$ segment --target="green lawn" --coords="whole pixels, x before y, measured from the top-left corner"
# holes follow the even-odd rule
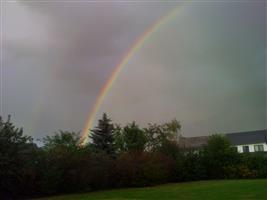
[[[161,200],[168,199],[172,200],[176,199],[195,200],[210,200],[214,199],[231,200],[242,200],[251,199],[255,200],[260,199],[267,199],[267,178],[262,180],[233,180],[211,181],[205,181],[182,183],[172,184],[168,184],[159,186],[142,188],[120,189],[87,193],[81,194],[58,196],[39,199],[42,200],[135,200],[139,199],[144,200]]]

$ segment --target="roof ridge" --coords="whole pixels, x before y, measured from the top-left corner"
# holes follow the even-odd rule
[[[259,129],[257,130],[243,131],[229,133],[225,133],[225,135],[234,134],[243,133],[241,134],[247,133],[251,133],[260,132],[267,131],[267,129]],[[264,134],[265,136],[265,133]]]

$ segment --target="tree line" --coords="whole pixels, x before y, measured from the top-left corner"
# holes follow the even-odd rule
[[[52,135],[44,137],[41,146],[37,146],[31,137],[24,134],[23,129],[15,127],[9,118],[5,121],[0,117],[0,199],[20,199],[66,193],[83,192],[111,188],[134,187],[140,187],[173,182],[215,179],[261,178],[267,178],[267,156],[263,153],[238,154],[231,146],[230,142],[221,133],[210,136],[207,144],[200,149],[186,149],[179,145],[179,133],[182,125],[176,119],[163,124],[148,124],[148,128],[141,128],[134,121],[124,126],[113,124],[106,114],[103,114],[96,127],[88,133],[89,142],[81,146],[81,137],[79,133],[64,131],[59,131]]]

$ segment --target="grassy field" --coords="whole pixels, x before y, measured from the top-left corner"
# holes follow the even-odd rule
[[[159,186],[142,188],[122,189],[103,191],[80,194],[59,196],[39,199],[42,200],[139,200],[162,200],[167,199],[174,200],[178,200],[182,199],[187,200],[210,200],[214,199],[231,200],[242,200],[251,199],[255,200],[260,199],[267,199],[267,178],[262,180],[233,180],[211,181],[190,182],[186,183],[168,184]]]

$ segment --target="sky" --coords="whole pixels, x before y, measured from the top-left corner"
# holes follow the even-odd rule
[[[47,1],[30,0],[32,1],[4,1],[2,9],[2,79],[2,100],[3,110],[1,115],[5,117],[10,114],[17,127],[22,126],[26,134],[41,138],[58,130],[81,131],[85,125],[102,88],[118,64],[130,50],[138,39],[154,24],[173,10],[179,8],[176,14],[165,22],[150,35],[125,65],[103,101],[97,115],[97,119],[106,111],[114,123],[125,124],[134,120],[144,128],[149,123],[164,123],[175,118],[181,122],[183,136],[194,136],[262,129],[266,127],[266,39],[266,3],[262,1],[137,1]]]

